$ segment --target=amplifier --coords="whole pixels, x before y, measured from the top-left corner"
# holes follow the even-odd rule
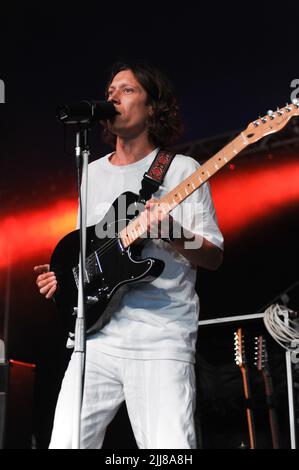
[[[27,449],[32,447],[33,411],[34,390],[35,370],[35,365],[23,362],[12,360],[0,363],[0,448],[9,449]]]

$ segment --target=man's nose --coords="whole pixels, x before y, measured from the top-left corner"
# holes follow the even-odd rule
[[[117,103],[116,104],[120,102],[120,94],[118,90],[114,90],[110,95],[108,99],[108,101],[112,101],[113,103]]]

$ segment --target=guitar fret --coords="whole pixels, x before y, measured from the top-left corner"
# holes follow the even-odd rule
[[[168,209],[166,209],[165,204],[161,204],[160,207],[164,215],[166,215],[169,211],[169,206],[168,204]]]
[[[127,246],[131,243],[132,243],[130,236],[126,230],[126,235],[125,236],[126,242],[129,242]]]
[[[137,228],[133,228],[133,233],[132,231],[133,239],[134,240],[138,239],[139,235]]]
[[[163,201],[163,206],[165,209],[165,214],[169,213],[172,209],[172,205],[167,201]]]
[[[241,138],[241,143],[246,146],[247,146],[249,142],[248,141],[244,135],[244,132],[242,132],[239,137]]]

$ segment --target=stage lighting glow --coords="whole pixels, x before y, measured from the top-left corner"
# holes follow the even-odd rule
[[[75,229],[77,213],[77,205],[75,201],[65,200],[61,200],[50,206],[37,210],[32,210],[28,209],[20,213],[11,214],[4,217],[0,223],[0,269],[5,268],[8,263],[15,264],[19,264],[39,254],[41,258],[41,263],[47,262],[49,255],[59,240],[67,233]]]
[[[254,230],[256,234],[265,217],[272,216],[282,212],[284,208],[299,205],[299,164],[297,159],[276,162],[274,166],[267,158],[263,165],[257,159],[251,164],[236,166],[233,171],[219,172],[211,181],[213,197],[220,226],[225,238],[232,240],[239,236],[243,230]],[[38,210],[29,208],[25,211],[18,213],[3,215],[0,224],[0,269],[5,269],[8,264],[21,266],[24,261],[39,258],[41,263],[47,262],[55,246],[64,235],[75,229],[77,213],[77,200],[62,199],[53,204]]]
[[[269,161],[263,166],[249,165],[244,168],[241,166],[232,173],[230,172],[217,174],[212,182],[213,197],[220,226],[225,236],[230,237],[238,236],[239,232],[261,223],[266,216],[278,214],[286,207],[299,204],[299,164],[298,160],[293,160],[270,166]]]

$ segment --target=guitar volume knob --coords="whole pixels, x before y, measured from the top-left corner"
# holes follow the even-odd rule
[[[99,301],[98,297],[94,296],[87,296],[87,300],[86,298],[88,304],[95,304]]]

